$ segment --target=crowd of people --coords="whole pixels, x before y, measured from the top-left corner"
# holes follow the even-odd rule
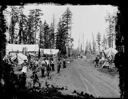
[[[27,58],[27,61],[26,58],[22,64],[18,64],[18,57],[16,57],[16,58],[12,60],[10,53],[9,53],[4,60],[6,61],[4,62],[6,62],[13,65],[15,67],[13,68],[18,68],[14,70],[16,70],[20,72],[20,77],[22,74],[22,79],[27,78],[27,74],[30,70],[32,73],[31,78],[33,81],[33,86],[38,83],[39,87],[41,86],[40,81],[39,83],[39,78],[38,72],[42,73],[41,74],[41,76],[39,77],[44,78],[47,77],[49,79],[52,77],[50,76],[52,72],[59,73],[60,73],[60,69],[62,68],[66,68],[66,62],[65,58],[59,57],[57,57],[56,62],[53,57],[49,56],[51,57],[47,56],[43,57],[33,56],[30,54],[26,54]]]

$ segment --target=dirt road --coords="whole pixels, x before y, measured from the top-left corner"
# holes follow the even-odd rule
[[[118,88],[119,81],[118,77],[111,77],[108,75],[102,73],[98,71],[93,67],[95,66],[91,66],[92,64],[88,63],[90,62],[83,59],[76,59],[78,60],[75,60],[71,63],[70,63],[66,69],[62,69],[60,74],[55,75],[50,82],[55,85],[62,86],[67,86],[68,90],[68,91],[64,93],[68,93],[67,94],[74,90],[87,92],[87,93],[91,94],[96,97],[119,97],[119,86]]]

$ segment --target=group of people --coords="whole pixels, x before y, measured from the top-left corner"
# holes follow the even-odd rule
[[[105,67],[103,66],[110,67],[115,66],[113,65],[114,61],[114,56],[112,55],[108,57],[107,56],[103,51],[101,52],[99,52],[101,53],[97,55],[94,61],[95,63],[95,67],[103,67],[101,68]],[[110,65],[111,65],[112,66],[110,66]]]
[[[31,77],[33,80],[33,87],[37,82],[40,88],[41,85],[39,81],[39,78],[37,74],[39,72],[41,72],[41,76],[42,78],[47,77],[49,80],[51,77],[51,73],[53,72],[60,73],[60,69],[61,69],[63,65],[63,68],[66,68],[66,60],[61,58],[58,58],[57,62],[56,60],[57,64],[55,66],[55,60],[54,62],[53,58],[49,57],[41,57],[43,58],[38,59],[40,58],[34,58],[36,59],[29,58],[28,61],[29,62],[27,65],[26,60],[24,63],[22,67],[24,67],[22,68],[26,67],[30,70],[32,71],[32,76]],[[30,57],[29,55],[28,57]]]
[[[33,86],[37,83],[38,83],[40,87],[41,85],[39,81],[38,71],[39,72],[41,73],[41,76],[42,78],[47,77],[49,80],[51,77],[51,73],[53,72],[60,73],[60,69],[62,68],[66,68],[66,60],[64,58],[60,58],[56,59],[56,62],[55,61],[53,57],[40,57],[40,58],[37,56],[33,56],[29,54],[26,54],[27,58],[27,60],[24,60],[24,62],[22,64],[18,65],[18,61],[17,57],[16,59],[12,61],[10,56],[9,55],[7,59],[6,57],[6,61],[9,62],[11,61],[11,65],[12,63],[15,68],[16,68],[20,67],[18,71],[22,73],[20,74],[27,78],[27,73],[30,71],[32,71],[32,75],[31,77],[33,81]],[[56,64],[54,63],[58,63]],[[17,67],[16,65],[17,63]]]

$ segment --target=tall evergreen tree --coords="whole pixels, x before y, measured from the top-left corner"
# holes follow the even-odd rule
[[[2,5],[4,6],[0,7],[0,39],[1,37],[0,42],[1,40],[0,47],[1,45],[0,50],[0,97],[4,98],[5,99],[12,99],[14,95],[15,91],[15,85],[17,84],[13,84],[16,82],[16,78],[14,81],[13,71],[11,71],[11,66],[7,64],[3,61],[3,57],[5,56],[6,48],[5,49],[6,45],[6,38],[5,34],[7,26],[6,27],[6,22],[4,17],[3,12],[6,8],[6,6]]]
[[[91,44],[91,42],[89,42],[88,45],[90,54],[94,53],[93,52]]]
[[[61,19],[60,19],[58,24],[57,33],[56,46],[56,48],[60,50],[61,53],[59,54],[66,55],[66,42],[65,44],[66,40],[66,36],[65,31],[66,31],[64,27],[64,25]]]
[[[104,33],[102,43],[103,50],[104,49],[108,48],[107,47],[107,39]]]
[[[9,13],[11,17],[11,22],[9,27],[9,31],[10,37],[9,43],[15,43],[15,41],[16,37],[14,36],[16,36],[14,32],[15,32],[15,26],[18,21],[18,13],[19,15],[18,7],[13,7],[15,6],[11,7],[11,12],[9,12]]]
[[[97,38],[98,49],[100,52],[101,44],[101,35],[98,31]]]
[[[115,32],[116,20],[116,16],[115,15],[111,15],[109,12],[108,15],[106,19],[106,22],[110,23],[109,24],[107,31],[108,35],[107,33],[108,37],[108,45],[109,47],[113,47],[113,43],[115,39]]]
[[[0,46],[1,44],[0,51],[0,65],[1,63],[0,68],[2,65],[2,61],[5,54],[6,40],[6,38],[5,33],[7,28],[5,19],[3,13],[3,12],[6,8],[7,7],[3,5],[3,6],[0,7],[0,43],[1,41]],[[0,76],[1,74],[1,73],[0,71]],[[1,71],[1,68],[0,70]]]
[[[43,14],[43,12],[42,14],[40,9],[34,9],[30,10],[30,12],[28,18],[28,36],[27,40],[28,38],[28,43],[31,44],[35,44],[36,42],[36,34],[38,30],[40,27],[40,22],[39,24],[40,20],[40,16],[44,15]]]
[[[54,48],[55,39],[53,38],[55,38],[54,35],[55,37],[54,31],[54,27],[53,23],[51,23],[50,30],[49,29],[50,41],[50,48]]]
[[[39,41],[40,45],[40,48],[44,48],[44,27],[42,21],[40,21],[40,33],[39,37],[40,43]]]
[[[96,52],[96,44],[93,33],[92,34],[92,49],[94,55]]]
[[[64,28],[65,34],[64,36],[65,36],[65,41],[64,42],[67,45],[68,49],[69,49],[69,43],[71,43],[71,31],[70,31],[71,30],[71,19],[72,19],[72,13],[68,7],[62,16],[62,24],[63,24],[63,28]],[[68,53],[68,57],[70,55],[70,53]],[[70,33],[69,33],[70,32]],[[69,51],[69,50],[68,50]]]
[[[87,39],[85,49],[85,56],[89,51],[89,43]]]
[[[30,13],[28,17],[28,24],[27,22],[28,26],[28,34],[27,38],[28,44],[31,44],[32,43],[33,45],[34,41],[34,29],[33,31],[34,23],[34,18],[33,13],[35,12],[31,11],[30,12]]]
[[[50,43],[50,30],[49,26],[45,20],[43,27],[44,25],[44,48],[49,49],[51,44]]]
[[[20,7],[20,13],[19,26],[20,27],[19,34],[19,44],[23,43],[24,44],[28,43],[27,42],[27,33],[28,29],[27,31],[28,25],[27,24],[28,20],[27,16],[24,14],[23,13],[23,7]]]

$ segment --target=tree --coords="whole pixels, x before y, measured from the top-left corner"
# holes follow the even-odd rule
[[[64,27],[65,25],[63,23],[61,18],[60,18],[57,29],[57,33],[56,37],[57,35],[56,42],[56,48],[60,50],[61,54],[60,52],[61,55],[66,55],[66,42],[67,38],[66,31]]]
[[[90,54],[94,53],[93,52],[91,45],[91,41],[90,43],[89,41],[88,46]]]
[[[15,85],[17,84],[13,84],[16,82],[16,79],[15,79],[13,74],[15,73],[12,71],[11,70],[11,66],[7,64],[3,61],[3,56],[4,58],[5,54],[6,49],[5,51],[6,47],[5,49],[6,45],[6,38],[5,34],[7,26],[6,27],[6,22],[4,18],[3,11],[5,10],[6,6],[2,6],[1,8],[0,6],[0,39],[1,37],[0,42],[1,40],[0,47],[1,45],[0,50],[0,65],[1,63],[0,68],[0,97],[11,99],[12,99],[15,92]]]
[[[107,39],[105,35],[104,33],[102,43],[103,49],[106,49],[107,45]]]
[[[30,10],[30,12],[28,18],[28,35],[27,39],[29,44],[35,44],[36,42],[36,34],[40,27],[40,16],[44,15],[43,14],[43,12],[42,14],[40,9],[34,9]]]
[[[1,44],[0,51],[0,65],[1,63],[0,67],[2,66],[2,62],[1,64],[2,61],[5,54],[6,38],[5,33],[7,28],[5,19],[4,18],[3,11],[5,10],[6,6],[2,6],[1,8],[0,6],[0,43],[1,41],[0,46]],[[0,71],[0,75],[1,75],[1,73]],[[0,70],[1,71],[1,68]],[[0,77],[0,78],[1,78],[2,77]]]
[[[100,52],[101,42],[101,35],[98,31],[97,35],[97,39],[98,49]]]
[[[72,54],[73,49],[73,43],[74,39],[72,38],[71,37],[70,49],[71,56],[73,53]]]
[[[26,17],[23,13],[23,7],[21,6],[19,7],[15,6],[13,6],[8,8],[11,8],[11,12],[6,9],[5,12],[9,15],[11,16],[11,22],[9,28],[10,41],[8,42],[13,43],[23,43],[23,40],[26,40],[24,39],[26,38],[23,39],[23,36],[25,37],[27,36],[22,35],[24,34],[23,31],[25,25],[26,27],[28,26],[24,23],[27,23]]]
[[[85,56],[87,54],[88,50],[87,51],[88,47],[87,49],[87,43],[86,41],[85,52],[84,50]]]
[[[28,44],[31,44],[32,43],[33,45],[34,41],[34,36],[33,38],[34,32],[33,28],[34,26],[34,21],[33,12],[31,10],[30,13],[28,17],[28,24],[27,22],[28,26],[28,34],[27,38]]]
[[[40,22],[40,36],[39,34],[40,43],[39,41],[40,45],[39,43],[40,48],[44,48],[44,28],[41,20]]]
[[[91,51],[89,50],[90,48],[88,40],[86,42],[85,53],[85,55]]]
[[[44,48],[48,48],[46,49],[50,48],[50,44],[51,46],[50,41],[50,34],[49,30],[50,30],[49,26],[45,20],[43,27],[44,25]]]
[[[68,7],[62,16],[62,22],[65,33],[64,32],[65,36],[64,34],[65,38],[65,42],[64,42],[67,46],[69,49],[69,43],[71,43],[71,33],[69,33],[69,30],[71,30],[71,22],[72,14],[69,8]],[[70,56],[70,53],[68,53],[68,56]],[[68,51],[68,50],[67,49],[67,51]]]
[[[93,38],[92,45],[92,49],[94,55],[96,52],[96,44],[93,33],[92,34],[92,40]]]
[[[116,19],[116,15],[111,15],[109,12],[108,15],[106,18],[106,22],[110,23],[109,24],[107,31],[108,35],[108,45],[109,47],[113,47],[113,45],[115,38],[115,33]]]
[[[19,18],[20,16],[19,21],[19,28],[20,26],[19,35],[19,44],[23,43],[24,44],[28,43],[27,42],[27,33],[28,29],[27,31],[28,24],[27,26],[28,19],[26,15],[22,13],[24,12],[23,11],[22,8],[24,7],[20,7],[20,14]]]
[[[49,35],[50,39],[50,48],[54,48],[55,39],[54,35],[55,37],[54,28],[54,24],[52,22],[49,30],[49,33],[50,37]]]
[[[13,7],[15,6],[11,7],[11,12],[5,11],[10,14],[11,18],[11,22],[9,27],[9,31],[10,37],[9,43],[15,43],[15,39],[17,38],[17,34],[16,36],[14,32],[15,32],[15,26],[18,21],[19,11],[18,7]]]
[[[56,36],[56,48],[60,50],[61,54],[63,52],[61,48],[62,40],[62,35],[61,37],[62,31],[62,23],[61,18],[58,23],[57,31]]]

